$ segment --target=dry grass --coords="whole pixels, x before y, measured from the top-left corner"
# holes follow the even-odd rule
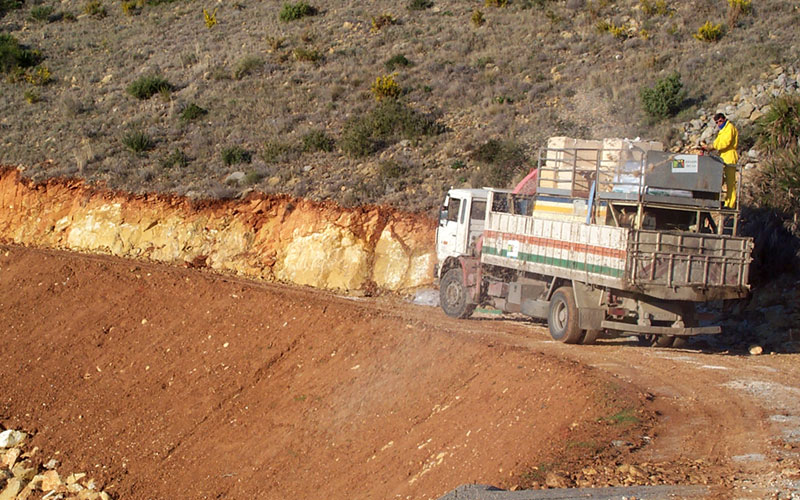
[[[649,125],[638,100],[640,89],[678,71],[692,103],[708,108],[727,100],[773,65],[798,61],[800,13],[790,1],[764,0],[716,43],[703,43],[691,37],[704,22],[725,23],[728,3],[709,0],[641,4],[640,0],[594,1],[514,0],[502,8],[452,0],[437,0],[426,9],[410,2],[343,3],[326,0],[310,2],[316,14],[282,22],[282,3],[247,0],[219,4],[213,29],[206,28],[199,3],[180,1],[149,4],[130,17],[116,4],[105,2],[106,16],[83,15],[88,1],[65,0],[54,6],[60,11],[78,13],[74,22],[32,20],[30,7],[6,10],[0,21],[0,29],[43,55],[54,82],[34,90],[41,99],[33,106],[25,102],[29,84],[0,81],[1,162],[28,165],[27,172],[39,178],[66,171],[133,191],[154,189],[203,196],[237,194],[222,182],[231,169],[220,160],[220,149],[234,144],[252,153],[252,181],[257,189],[353,203],[387,202],[413,209],[431,209],[449,186],[468,186],[480,166],[471,153],[490,140],[514,142],[531,158],[549,135],[636,136],[668,140],[670,122]],[[435,116],[445,132],[409,142],[391,143],[364,158],[347,156],[338,146],[346,123],[372,109],[371,85],[388,71],[394,72],[402,101],[421,114]],[[133,122],[158,139],[146,156],[130,154],[117,135]],[[141,101],[125,95],[129,84],[147,75],[162,75],[172,90]],[[413,165],[413,181],[369,184],[383,165]],[[188,168],[161,168],[158,163],[176,150],[192,160]],[[334,148],[309,148],[306,141],[311,130],[333,140]],[[627,27],[625,38],[597,30],[598,22]],[[181,114],[193,103],[209,112],[189,121]],[[484,23],[478,27],[471,20],[476,7],[482,10]],[[90,158],[74,153],[81,146],[93,151]],[[376,29],[374,19],[393,19]]]

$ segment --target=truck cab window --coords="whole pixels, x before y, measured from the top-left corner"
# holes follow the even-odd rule
[[[471,220],[484,220],[486,211],[486,201],[478,200],[473,200],[472,206],[471,217],[470,215]]]
[[[461,200],[456,198],[450,198],[449,203],[447,207],[446,214],[446,220],[455,222],[458,220],[459,212],[461,204]]]

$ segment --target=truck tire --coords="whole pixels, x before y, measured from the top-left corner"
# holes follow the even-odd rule
[[[583,337],[584,333],[578,326],[578,309],[574,297],[573,291],[571,287],[561,287],[554,292],[550,302],[548,318],[548,326],[552,339],[568,344],[575,344],[580,343]]]
[[[467,289],[463,281],[462,272],[460,268],[455,268],[446,272],[440,282],[440,305],[443,311],[449,316],[455,318],[469,318],[477,305],[469,303],[467,296]]]

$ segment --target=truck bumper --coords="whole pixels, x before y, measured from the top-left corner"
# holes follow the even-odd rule
[[[705,334],[717,334],[721,333],[721,326],[693,327],[669,327],[645,325],[638,325],[629,323],[612,321],[602,321],[601,326],[606,329],[622,331],[637,334],[650,334],[680,336],[691,336]]]

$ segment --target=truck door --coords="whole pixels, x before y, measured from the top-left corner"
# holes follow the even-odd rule
[[[447,257],[472,254],[472,246],[481,235],[485,224],[486,200],[477,198],[468,195],[463,197],[448,196],[445,200],[440,215],[439,226],[437,232],[437,255],[439,262],[443,262]]]

